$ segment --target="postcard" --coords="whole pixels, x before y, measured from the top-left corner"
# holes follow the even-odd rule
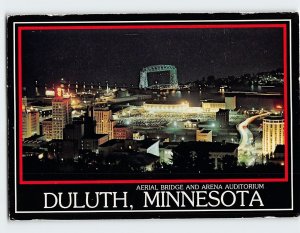
[[[9,219],[93,219],[116,218],[189,218],[212,217],[297,216],[299,212],[299,113],[299,36],[298,13],[261,13],[257,14],[149,14],[48,16],[44,15],[10,16],[7,21],[7,84],[8,106],[9,210]]]

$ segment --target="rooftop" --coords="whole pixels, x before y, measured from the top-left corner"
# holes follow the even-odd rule
[[[220,110],[216,113],[226,113],[230,111],[227,109],[218,109]]]
[[[200,132],[202,133],[210,133],[212,131],[210,130],[205,129]]]
[[[159,104],[174,105],[179,105],[183,103],[188,104],[188,102],[187,102],[183,100],[184,101],[180,101],[164,100],[150,100],[146,101],[146,104]]]
[[[186,122],[197,123],[198,123],[198,120],[196,119],[188,119],[190,120],[186,120]]]
[[[69,98],[65,98],[56,96],[56,97],[52,99],[52,102],[67,102],[71,100]]]
[[[218,98],[216,99],[209,99],[203,100],[200,102],[205,103],[225,103],[223,99]]]
[[[283,116],[281,115],[270,115],[266,117],[265,116],[264,120],[284,120]]]

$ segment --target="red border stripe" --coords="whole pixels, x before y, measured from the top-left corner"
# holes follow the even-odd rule
[[[285,173],[285,177],[288,181],[288,160],[289,150],[288,145],[287,147],[289,141],[288,130],[289,125],[288,118],[288,109],[289,111],[288,104],[288,83],[287,74],[288,70],[287,63],[287,31],[286,24],[283,28],[283,45],[284,43],[283,50],[283,62],[284,82],[284,134],[285,150],[284,154],[285,158],[284,157]]]
[[[282,28],[286,25],[282,24],[208,24],[186,25],[160,25],[150,24],[148,25],[93,25],[84,25],[76,26],[72,25],[62,26],[19,26],[23,30],[114,30],[119,29],[117,30],[139,29],[194,29],[214,29],[235,28],[239,29],[248,28]]]
[[[22,138],[22,29],[20,28],[18,28],[18,87],[19,103],[18,108],[19,106],[19,181],[20,183],[24,182],[23,179],[23,161],[22,157],[23,153]]]
[[[246,178],[244,179],[218,179],[220,180],[214,179],[168,179],[160,180],[162,179],[145,180],[147,179],[139,180],[58,180],[54,181],[50,180],[46,181],[24,181],[19,184],[32,185],[47,184],[49,185],[54,184],[52,185],[61,184],[138,184],[142,183],[146,184],[151,183],[161,183],[159,184],[166,183],[230,183],[234,182],[243,183],[252,183],[263,182],[267,183],[278,182],[286,182],[285,178],[266,178],[258,179],[250,178]]]
[[[82,25],[76,26],[72,25],[60,26],[59,25],[53,26],[19,26],[18,29],[18,90],[19,99],[18,97],[19,117],[19,145],[19,184],[32,185],[81,184],[127,184],[150,183],[215,183],[236,182],[240,183],[255,182],[288,182],[288,111],[288,85],[287,72],[288,68],[287,53],[287,28],[286,24],[278,24],[210,24],[168,25],[158,25],[154,24],[144,25]],[[226,28],[230,29],[259,28],[283,28],[283,60],[284,82],[284,117],[285,121],[284,125],[285,141],[285,163],[284,178],[252,178],[230,179],[161,179],[145,180],[147,179],[139,180],[52,180],[30,181],[25,181],[23,178],[22,139],[22,31],[49,30],[109,30],[148,29],[226,29]]]

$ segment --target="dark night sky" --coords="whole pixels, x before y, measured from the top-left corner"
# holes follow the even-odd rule
[[[72,81],[76,80],[99,81],[104,84],[106,79],[110,82],[138,84],[140,70],[147,65],[164,64],[176,65],[178,72],[178,80],[182,83],[199,79],[205,76],[212,75],[218,78],[230,75],[240,75],[246,73],[254,73],[282,68],[282,29],[181,29],[173,30],[109,30],[59,31],[25,31],[23,35],[23,78],[24,86],[32,86],[34,80],[52,83],[62,78]]]

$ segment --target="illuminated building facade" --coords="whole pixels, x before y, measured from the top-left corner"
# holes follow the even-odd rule
[[[204,112],[218,112],[220,108],[221,109],[225,109],[232,110],[236,109],[236,96],[232,96],[234,97],[225,97],[225,101],[223,102],[214,102],[210,101],[206,102],[202,102],[202,108]]]
[[[199,121],[195,120],[191,119],[193,120],[189,120],[185,122],[184,123],[184,128],[195,129],[198,127],[198,122]]]
[[[46,119],[52,118],[52,106],[32,106],[35,108],[39,111],[39,116],[40,122],[41,122]]]
[[[128,127],[124,126],[115,126],[113,129],[114,135],[114,139],[132,139],[132,132]]]
[[[196,132],[196,141],[208,142],[212,142],[212,130],[205,130],[207,129],[199,128],[201,129],[197,129]]]
[[[225,102],[202,102],[202,108],[204,112],[216,112],[220,110],[218,109],[225,109]]]
[[[269,155],[273,153],[274,152],[277,145],[283,145],[284,143],[284,120],[282,116],[280,115],[271,115],[263,119],[263,129],[262,144],[263,154],[265,155]]]
[[[70,124],[72,122],[71,115],[71,108],[70,99],[68,98],[55,97],[52,101],[52,139],[63,139],[63,129],[65,128],[66,124]]]
[[[27,98],[25,95],[22,99],[22,109],[25,109],[23,108],[27,107]]]
[[[53,90],[46,90],[45,93],[46,97],[54,97],[55,95],[55,91]]]
[[[141,141],[139,140],[145,140],[145,135],[143,135],[138,132],[133,132],[133,136],[132,134],[133,140]]]
[[[44,136],[47,141],[53,140],[52,139],[52,119],[47,119],[43,121],[42,124],[42,131]]]
[[[22,110],[22,137],[23,139],[28,138],[36,134],[37,135],[41,134],[40,133],[39,118],[39,113],[37,109],[30,107],[32,108],[28,108],[24,106]]]
[[[170,102],[166,101],[161,101],[163,102],[148,102],[143,105],[143,106],[146,111],[155,112],[185,112],[189,111],[189,103],[185,101],[181,103]]]
[[[113,139],[114,137],[114,133],[113,128],[114,130],[115,121],[112,121],[112,111],[107,108],[98,108],[96,107],[92,110],[93,114],[93,118],[96,122],[96,134],[108,134],[109,136],[109,140]]]

